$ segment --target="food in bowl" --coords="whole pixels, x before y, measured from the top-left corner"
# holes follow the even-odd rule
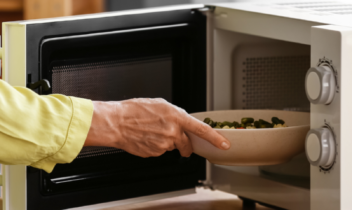
[[[209,125],[213,128],[218,129],[250,129],[271,128],[279,128],[288,127],[285,123],[285,121],[276,117],[272,117],[271,119],[272,123],[270,123],[262,119],[260,119],[257,121],[254,120],[254,118],[246,117],[241,119],[241,124],[236,121],[231,122],[227,121],[219,122],[214,121],[210,118],[208,117],[206,118],[205,118],[203,122]]]
[[[273,116],[283,119],[289,127],[282,129],[274,129],[270,128],[266,129],[213,129],[230,141],[231,147],[227,150],[222,150],[216,147],[209,142],[192,133],[187,133],[191,141],[194,153],[206,158],[209,162],[220,165],[243,166],[248,166],[271,165],[280,164],[289,161],[290,159],[303,152],[305,147],[305,138],[307,133],[310,129],[310,112],[305,112],[270,110],[220,110],[216,111],[210,111],[190,114],[195,118],[202,121],[207,117],[215,121],[222,122],[226,121],[231,122],[250,116],[254,119],[263,119],[270,122]]]

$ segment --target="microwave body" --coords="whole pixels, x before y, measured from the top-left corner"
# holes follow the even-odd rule
[[[23,166],[4,166],[2,178],[4,210],[46,209],[50,204],[56,208],[97,209],[192,193],[197,185],[208,186],[262,203],[288,209],[352,209],[348,199],[352,191],[352,184],[349,180],[352,174],[349,165],[349,156],[352,145],[349,141],[348,124],[352,114],[349,110],[352,104],[348,95],[351,64],[348,59],[352,54],[352,26],[345,14],[333,14],[324,17],[322,8],[336,10],[336,4],[314,1],[307,3],[302,2],[280,3],[271,1],[264,3],[231,3],[208,5],[191,5],[108,13],[51,19],[4,23],[4,30],[2,54],[3,64],[3,79],[15,86],[27,86],[46,78],[52,85],[51,91],[37,90],[41,94],[60,93],[100,100],[121,100],[133,97],[163,97],[190,112],[231,109],[278,109],[311,112],[311,129],[329,125],[335,134],[336,154],[333,166],[327,170],[308,164],[304,153],[288,163],[276,166],[252,167],[221,166],[208,163],[201,157],[194,155],[189,159],[181,158],[176,150],[162,156],[143,161],[120,150],[108,148],[85,148],[73,163],[58,166],[51,175],[39,170]],[[321,61],[328,62],[335,70],[338,87],[330,104],[311,104],[305,94],[305,75],[309,67],[316,67]],[[108,158],[114,158],[126,170],[109,170],[114,165],[99,165]],[[121,180],[113,180],[113,175],[121,174]],[[133,172],[142,173],[144,166],[145,176],[140,177]],[[122,156],[130,161],[121,161]],[[61,204],[63,199],[70,204]],[[144,92],[137,89],[139,84]],[[87,91],[79,91],[82,86]]]

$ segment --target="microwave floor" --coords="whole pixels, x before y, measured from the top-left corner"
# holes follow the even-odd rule
[[[102,210],[166,210],[195,210],[199,209],[204,210],[260,210],[273,210],[273,208],[266,207],[258,204],[254,207],[249,205],[247,208],[243,207],[243,202],[238,196],[220,191],[217,190],[213,191],[208,189],[200,188],[196,188],[197,193],[195,194],[188,195],[170,198],[147,202],[142,203],[123,206],[108,208]]]

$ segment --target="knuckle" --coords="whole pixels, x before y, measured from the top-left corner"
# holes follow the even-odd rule
[[[167,102],[165,99],[161,98],[156,98],[154,99],[156,102],[163,103]]]
[[[193,152],[189,152],[185,153],[184,157],[190,157],[192,153]]]
[[[183,108],[177,107],[180,113],[185,114],[187,114],[188,116],[188,114]]]
[[[168,143],[163,143],[165,144],[160,145],[160,150],[163,151],[167,151],[170,147]]]
[[[197,129],[195,134],[198,135],[203,135],[209,132],[210,126],[204,123],[203,123],[199,125]]]
[[[149,156],[150,155],[143,154],[142,155],[138,155],[143,158],[148,158]]]
[[[179,131],[177,131],[177,129],[173,127],[174,128],[170,128],[167,132],[166,135],[167,139],[169,139],[174,142],[176,140],[180,138]]]
[[[190,157],[192,153],[191,151],[180,151],[182,157]]]
[[[188,115],[188,114],[185,110],[179,107],[176,107],[177,112],[179,117],[183,118],[184,120],[184,118],[188,119],[190,117],[186,115]]]
[[[154,157],[158,157],[162,155],[162,153],[163,155],[165,151],[158,151],[156,152],[155,152],[151,155]]]
[[[171,151],[175,149],[175,143],[174,142],[170,142],[168,146],[168,151]]]

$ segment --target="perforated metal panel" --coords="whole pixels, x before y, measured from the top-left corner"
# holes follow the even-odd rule
[[[350,4],[345,2],[333,1],[318,1],[314,2],[296,2],[278,3],[277,5],[289,7],[304,10],[316,15],[330,15],[334,14],[339,15],[348,15],[352,14],[352,3]]]
[[[103,155],[114,154],[122,152],[126,152],[124,150],[108,147],[84,147],[80,153],[77,157],[77,159],[83,158],[92,157]]]
[[[310,65],[310,56],[284,56],[282,57],[250,57],[243,61],[243,71],[245,76],[243,78],[243,109],[279,109],[295,111],[310,111],[310,104],[306,98],[304,80],[306,72]]]
[[[62,65],[54,66],[52,70],[52,92],[95,100],[106,101],[123,100],[138,97],[150,97],[148,98],[160,97],[170,101],[172,100],[172,61],[170,56],[164,56],[159,58],[145,58],[137,60],[114,60],[110,61],[69,65]]]

